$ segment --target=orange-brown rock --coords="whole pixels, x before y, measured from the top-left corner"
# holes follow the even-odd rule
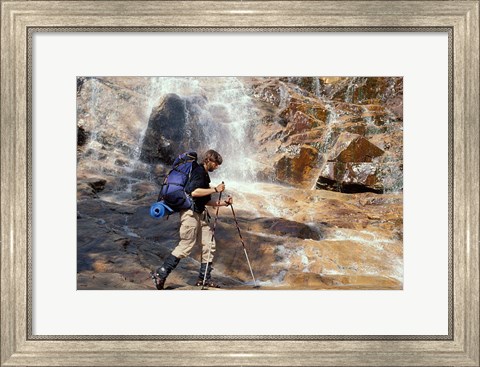
[[[372,162],[373,159],[382,155],[384,151],[373,144],[363,137],[362,136],[348,133],[344,133],[339,136],[335,145],[329,155],[329,161],[348,163],[355,162],[357,163],[362,162]]]
[[[304,145],[285,155],[284,155],[275,163],[276,177],[279,181],[286,182],[296,186],[310,185],[313,178],[314,178],[312,170],[318,167],[318,149],[308,145]]]
[[[297,111],[294,113],[291,112],[289,116],[285,117],[287,122],[286,134],[284,135],[288,136],[293,134],[297,134],[303,132],[308,131],[319,126],[323,124],[322,122],[309,115],[308,115],[301,111]]]
[[[396,120],[397,116],[388,110],[386,108],[384,105],[363,105],[364,110],[362,114],[362,118],[368,123],[372,123],[376,125],[383,125]]]
[[[383,182],[380,174],[379,163],[373,161],[374,159],[383,155],[384,151],[370,142],[362,136],[348,133],[343,133],[337,140],[335,145],[329,154],[328,160],[324,163],[317,181],[317,187],[344,192],[356,192],[367,191],[382,192],[383,188]]]
[[[362,163],[326,162],[322,169],[317,185],[321,187],[333,189],[344,192],[358,192],[365,191],[382,192],[383,188],[383,184],[379,177],[379,164],[366,162]]]
[[[367,134],[368,128],[367,124],[362,120],[355,120],[351,122],[350,121],[339,124],[335,124],[335,125],[330,127],[333,135],[334,133],[336,137],[340,136],[343,133],[349,133],[364,136]]]
[[[299,111],[315,120],[318,120],[320,124],[320,122],[326,121],[329,112],[327,107],[320,100],[309,97],[295,95],[291,99],[286,109],[282,110],[282,117],[290,119]]]
[[[288,140],[287,140],[289,144],[308,144],[313,146],[315,144],[321,144],[326,131],[326,127],[317,127],[301,133],[291,135]]]
[[[258,125],[259,137],[259,152],[260,162],[271,158],[287,167],[291,156],[287,151],[291,145],[309,145],[319,150],[318,161],[320,165],[332,159],[331,153],[340,136],[346,133],[356,134],[367,140],[355,142],[343,155],[351,155],[352,151],[372,157],[348,157],[340,158],[347,162],[363,163],[363,161],[381,163],[377,168],[376,181],[382,181],[373,185],[377,191],[379,186],[389,190],[396,190],[402,187],[403,182],[400,178],[402,171],[401,161],[403,153],[401,111],[401,103],[403,92],[403,78],[343,78],[339,77],[329,78],[299,78],[285,77],[278,80],[271,78],[255,78],[252,88],[254,98],[258,98],[261,114],[273,116],[265,129]],[[295,180],[285,180],[285,170],[275,170],[280,175],[271,175],[271,170],[262,169],[259,177],[287,182]],[[388,153],[377,156],[381,152],[364,142],[369,142]],[[370,177],[365,181],[371,183],[374,178]],[[272,101],[265,95],[275,96]],[[359,170],[363,166],[351,168]],[[369,146],[374,152],[368,152]],[[362,175],[367,177],[367,171]]]

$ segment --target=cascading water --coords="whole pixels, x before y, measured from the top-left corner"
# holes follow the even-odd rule
[[[87,150],[86,148],[84,156],[90,156],[90,160],[98,160],[99,157],[98,152],[98,145],[100,144],[98,141],[99,131],[101,126],[100,119],[98,111],[101,103],[100,98],[99,87],[99,83],[96,79],[92,78],[90,83],[91,89],[89,101],[89,105],[90,109],[86,116],[97,122],[93,125],[94,127],[90,132],[90,138],[87,144]]]
[[[214,149],[221,153],[224,159],[221,169],[221,176],[231,181],[242,182],[252,182],[256,180],[256,163],[252,158],[254,153],[248,137],[248,130],[254,120],[255,116],[254,107],[250,97],[246,94],[242,83],[236,78],[219,78],[214,80],[218,82],[217,86],[209,97],[209,102],[206,107],[209,112],[215,112],[215,110],[223,111],[222,115],[226,120],[220,122],[221,128],[210,124],[210,128],[206,127],[207,134],[206,138],[207,144],[210,148]]]
[[[317,77],[313,79],[314,91],[315,96],[317,97],[321,97],[322,95],[322,90],[320,81],[321,80]]]
[[[240,182],[251,182],[256,180],[256,163],[252,158],[254,153],[250,143],[249,134],[249,129],[255,121],[255,108],[250,96],[248,96],[242,83],[238,78],[230,77],[200,78],[187,77],[183,78],[157,77],[151,82],[156,86],[150,110],[167,94],[176,94],[186,102],[185,129],[184,133],[189,144],[188,149],[194,150],[201,154],[205,149],[213,149],[219,152],[224,159],[220,171],[212,176],[218,176],[219,179]],[[201,130],[203,141],[196,141],[194,137],[198,135],[194,130]]]
[[[356,86],[355,82],[355,78],[352,78],[352,79],[349,83],[346,91],[344,101],[348,103],[352,103],[353,101],[353,96]]]
[[[374,120],[372,115],[368,113],[370,112],[368,108],[368,107],[363,106],[362,108],[365,115],[364,120],[367,126],[367,128],[370,128],[374,126]]]
[[[128,184],[125,190],[127,194],[131,194],[132,190],[132,186],[137,182],[131,175],[134,171],[141,169],[145,172],[150,172],[145,163],[140,161],[141,149],[147,128],[148,119],[140,128],[140,130],[136,145],[134,146],[129,160],[129,164],[126,168],[126,172],[130,174],[128,178]],[[148,87],[146,93],[146,98],[145,116],[149,116],[158,99],[158,95],[163,95],[167,86],[166,83],[162,83],[160,78],[153,77],[148,79]],[[153,178],[148,173],[148,180],[152,181]]]
[[[153,174],[150,165],[141,159],[142,149],[149,122],[149,118],[164,96],[174,93],[186,102],[185,115],[186,124],[183,133],[188,143],[188,149],[197,151],[200,155],[207,149],[213,149],[219,152],[224,159],[220,170],[212,175],[212,179],[250,184],[256,180],[257,167],[249,133],[256,116],[254,105],[243,84],[238,78],[232,77],[160,77],[138,78],[132,81],[132,87],[119,94],[112,82],[107,79],[91,77],[85,85],[81,98],[87,98],[88,111],[79,112],[79,120],[88,120],[90,136],[89,141],[82,157],[82,165],[87,166],[93,171],[110,176],[108,195],[104,192],[105,198],[115,202],[133,199],[133,187],[145,180],[155,182],[157,174]],[[129,101],[129,94],[134,94],[137,105],[133,106]],[[117,110],[129,112],[119,116]],[[115,131],[113,135],[106,135],[105,131]],[[203,141],[197,140],[201,134]]]

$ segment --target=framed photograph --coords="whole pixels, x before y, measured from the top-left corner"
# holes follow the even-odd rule
[[[403,285],[403,77],[118,77],[83,76],[77,78],[77,193],[77,290],[135,289],[218,290],[348,290],[400,290]],[[193,196],[197,187],[203,196]]]
[[[412,366],[479,366],[479,277],[479,2],[430,1],[293,1],[249,2],[213,1],[36,2],[2,1],[1,46],[1,366],[293,365]]]

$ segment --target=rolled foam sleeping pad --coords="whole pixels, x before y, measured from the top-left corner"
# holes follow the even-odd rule
[[[173,213],[173,210],[163,202],[161,201],[153,204],[150,208],[150,216],[154,218],[160,218]]]

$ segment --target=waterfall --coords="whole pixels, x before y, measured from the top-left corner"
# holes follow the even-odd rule
[[[90,136],[86,146],[79,153],[79,164],[87,171],[107,178],[107,189],[101,195],[113,202],[133,199],[143,190],[135,187],[145,181],[154,183],[159,171],[153,166],[140,160],[143,145],[148,126],[150,116],[164,96],[172,93],[181,97],[186,103],[184,136],[189,149],[197,151],[201,162],[201,155],[208,149],[214,149],[223,156],[223,163],[219,170],[212,175],[212,181],[245,182],[251,183],[256,180],[257,168],[249,135],[256,116],[254,105],[243,84],[237,77],[137,77],[114,79],[94,77],[88,77],[88,81],[83,85],[82,92],[78,95],[80,108],[78,112],[79,125],[85,125]]]
[[[356,79],[358,78],[352,78],[349,82],[347,89],[345,93],[344,101],[347,103],[353,103],[353,96],[357,85],[356,84]]]
[[[237,78],[215,78],[214,81],[218,83],[209,97],[209,102],[205,109],[211,114],[219,110],[223,112],[221,115],[225,120],[211,124],[215,119],[205,121],[205,128],[207,133],[206,140],[208,147],[218,151],[224,159],[224,161],[217,175],[231,181],[246,182],[251,182],[256,180],[256,175],[257,167],[255,162],[252,158],[254,154],[248,135],[251,124],[255,118],[255,113],[253,104],[251,98],[247,95],[243,85]]]
[[[99,111],[98,113],[100,102],[99,83],[96,79],[92,78],[90,80],[91,89],[89,101],[89,112],[85,115],[95,121],[94,128],[90,132],[90,136],[85,151],[84,156],[90,156],[91,160],[99,160],[98,145],[100,145],[99,140],[99,133],[101,125],[100,120]]]
[[[143,143],[148,124],[148,119],[140,126],[140,130],[137,141],[132,150],[128,164],[126,168],[127,178],[128,182],[125,191],[128,195],[132,195],[132,186],[138,181],[131,176],[136,171],[141,170],[147,172],[147,179],[152,182],[152,178],[147,167],[147,165],[140,161],[141,148]],[[145,116],[149,116],[158,99],[158,95],[162,93],[163,84],[156,78],[149,78],[146,93],[146,98]]]
[[[334,105],[330,104],[326,104],[326,107],[328,111],[326,122],[327,126],[329,126],[336,122],[340,116]]]
[[[365,116],[364,115],[364,120],[368,128],[369,127],[375,126],[374,124],[374,120],[372,115],[369,115],[370,111],[368,108],[369,107],[362,106],[363,111]]]
[[[321,87],[320,78],[319,77],[315,77],[313,80],[314,93],[316,97],[321,97],[322,95],[322,91]]]
[[[172,93],[178,95],[186,101],[186,127],[184,133],[189,143],[189,149],[197,151],[200,155],[207,149],[213,149],[219,152],[223,158],[223,163],[218,172],[212,173],[212,179],[217,176],[222,180],[245,182],[255,181],[257,169],[256,162],[252,159],[254,152],[250,143],[249,132],[256,115],[255,107],[243,84],[237,77],[157,77],[152,79],[151,85],[155,85],[155,91],[151,99],[150,110],[157,105],[162,97]],[[202,136],[202,141],[196,140],[197,132],[201,130]],[[199,161],[203,157],[199,156]]]

